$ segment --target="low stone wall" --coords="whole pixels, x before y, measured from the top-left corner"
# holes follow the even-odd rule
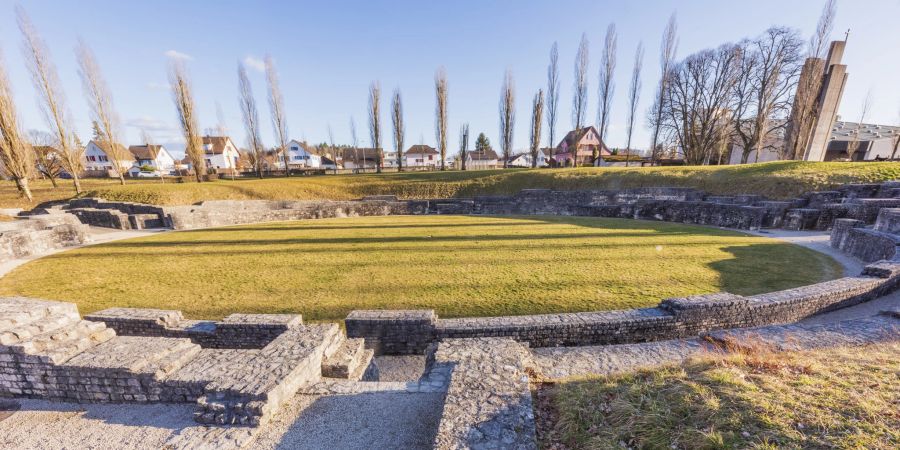
[[[792,289],[746,297],[727,293],[708,294],[663,300],[658,307],[628,310],[478,318],[440,319],[432,310],[416,311],[352,311],[345,320],[348,337],[365,338],[368,346],[383,354],[421,354],[430,344],[448,339],[486,337],[506,337],[538,347],[618,344],[690,337],[714,330],[795,322],[803,318],[873,299],[897,289],[900,282],[900,262],[882,261],[868,266],[860,276],[844,278]]]
[[[89,240],[87,226],[81,224],[74,216],[67,214],[47,215],[26,217],[10,222],[0,223],[0,262],[42,254],[52,250],[83,244]]]
[[[880,210],[873,228],[866,228],[865,221],[854,219],[837,219],[834,224],[830,242],[831,246],[840,250],[845,253],[856,257],[865,262],[870,262],[885,259],[894,259],[898,256],[897,249],[900,244],[900,208],[885,208]]]
[[[121,336],[145,336],[177,338],[186,338],[204,348],[235,349],[259,349],[268,345],[284,332],[303,326],[302,316],[295,314],[232,314],[220,321],[184,320],[181,311],[152,309],[128,308],[110,308],[85,315],[86,320],[101,322]]]

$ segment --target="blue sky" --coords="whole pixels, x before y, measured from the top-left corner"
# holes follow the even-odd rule
[[[90,137],[90,118],[76,69],[73,47],[80,36],[94,49],[110,88],[129,144],[137,142],[144,128],[160,143],[180,141],[174,108],[167,86],[167,52],[187,55],[202,127],[212,127],[217,123],[216,103],[220,104],[230,133],[240,145],[245,141],[237,103],[237,61],[247,61],[260,109],[265,144],[273,145],[263,73],[254,68],[266,53],[273,55],[281,76],[291,137],[319,142],[327,139],[329,124],[338,143],[350,143],[349,120],[354,116],[362,145],[367,143],[367,91],[370,81],[379,80],[384,92],[384,143],[391,146],[387,100],[395,86],[403,91],[408,143],[434,143],[434,71],[444,65],[449,77],[450,149],[457,149],[457,129],[468,121],[474,134],[484,131],[494,144],[499,142],[498,107],[501,81],[506,68],[513,70],[518,98],[514,147],[527,147],[531,96],[545,86],[550,44],[559,42],[562,91],[557,136],[569,129],[574,55],[583,31],[591,42],[589,117],[597,116],[597,73],[601,44],[608,22],[615,22],[619,32],[618,68],[608,144],[613,147],[624,146],[627,92],[634,51],[640,40],[646,47],[639,122],[634,147],[646,148],[649,140],[643,120],[659,75],[658,55],[661,32],[670,14],[677,11],[679,30],[679,58],[698,50],[758,34],[771,25],[793,26],[808,38],[817,20],[824,0],[680,1],[359,1],[334,0],[326,2],[152,1],[143,2],[95,0],[21,2],[48,45],[59,72],[78,131],[85,141]],[[850,75],[840,113],[847,120],[856,120],[867,92],[873,92],[869,121],[888,124],[900,122],[900,36],[895,25],[900,13],[900,0],[839,1],[834,39],[852,28],[845,59]],[[46,129],[23,60],[13,1],[0,0],[0,42],[25,129]]]

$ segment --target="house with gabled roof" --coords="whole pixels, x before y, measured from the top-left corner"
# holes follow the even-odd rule
[[[497,154],[493,149],[488,148],[484,150],[474,150],[465,152],[466,162],[466,169],[495,169],[503,166]]]
[[[204,136],[202,139],[202,145],[206,162],[207,168],[212,169],[222,169],[233,170],[239,167],[240,154],[238,149],[230,138],[226,136]]]
[[[416,145],[412,145],[404,154],[404,159],[406,167],[412,168],[421,167],[440,167],[440,153],[434,148],[424,144],[418,144]]]
[[[109,145],[106,141],[90,140],[85,148],[85,170],[89,172],[104,172],[112,174],[125,173],[132,167],[135,161],[133,155],[122,145],[117,143],[112,147],[118,156],[117,158],[110,154],[111,150]],[[115,169],[113,161],[118,159],[119,163],[119,167]]]
[[[588,126],[579,130],[569,131],[557,146],[554,158],[560,166],[571,166],[574,162],[578,165],[591,165],[594,163],[593,158],[594,151],[597,150],[599,155],[611,155],[611,152],[604,142],[601,141],[598,133],[594,126]]]
[[[301,142],[296,140],[292,140],[287,143],[288,165],[291,168],[318,168],[322,167],[322,156],[310,150],[305,142]],[[283,157],[279,154],[280,167],[284,167]]]
[[[135,163],[129,171],[130,175],[135,176],[145,168],[151,168],[153,173],[157,175],[166,175],[175,170],[175,159],[167,149],[161,145],[146,145],[133,145],[128,148],[129,153],[133,156]]]

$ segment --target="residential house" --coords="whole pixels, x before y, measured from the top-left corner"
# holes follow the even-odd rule
[[[511,155],[507,164],[507,167],[517,167],[532,168],[532,156],[530,151],[526,152],[522,152]],[[545,167],[549,166],[549,152],[545,149],[540,149],[538,152],[537,163],[536,167]]]
[[[438,151],[432,147],[422,144],[411,146],[405,153],[405,166],[409,168],[432,168],[439,167],[440,163],[440,155]]]
[[[378,157],[378,149],[374,148],[342,148],[341,153],[342,165],[344,169],[355,170],[373,170],[377,169]]]
[[[571,166],[574,162],[578,165],[591,165],[594,163],[593,158],[593,154],[595,150],[601,155],[610,155],[611,153],[606,144],[600,141],[599,134],[593,126],[588,126],[579,130],[570,130],[558,145],[554,158],[559,165],[564,166]]]
[[[494,150],[490,148],[482,151],[474,150],[465,152],[466,164],[466,170],[489,169],[495,169],[502,166],[500,159]]]
[[[87,145],[85,149],[85,170],[89,172],[103,172],[107,173],[111,176],[119,176],[116,174],[127,172],[133,165],[135,160],[132,154],[122,145],[117,143],[113,148],[118,156],[119,168],[114,168],[113,162],[116,158],[110,155],[110,147],[107,142],[91,140]]]
[[[291,140],[287,145],[288,148],[289,168],[321,168],[322,164],[322,157],[308,148],[307,144],[296,140]],[[279,157],[280,165],[283,169],[284,165],[281,157]]]
[[[202,141],[203,149],[207,167],[208,169],[227,170],[235,170],[239,168],[238,164],[240,159],[240,154],[238,149],[229,137],[225,136],[203,136]]]
[[[146,168],[156,175],[167,175],[175,170],[175,159],[167,149],[161,145],[137,145],[127,148],[135,161],[134,165],[129,170],[129,175],[135,176]]]

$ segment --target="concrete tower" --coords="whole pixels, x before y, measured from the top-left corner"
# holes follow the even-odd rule
[[[807,58],[802,69],[786,134],[784,154],[787,159],[800,159],[810,161],[823,161],[847,79],[847,67],[841,63],[846,44],[845,40],[832,42],[826,59],[816,58]]]

